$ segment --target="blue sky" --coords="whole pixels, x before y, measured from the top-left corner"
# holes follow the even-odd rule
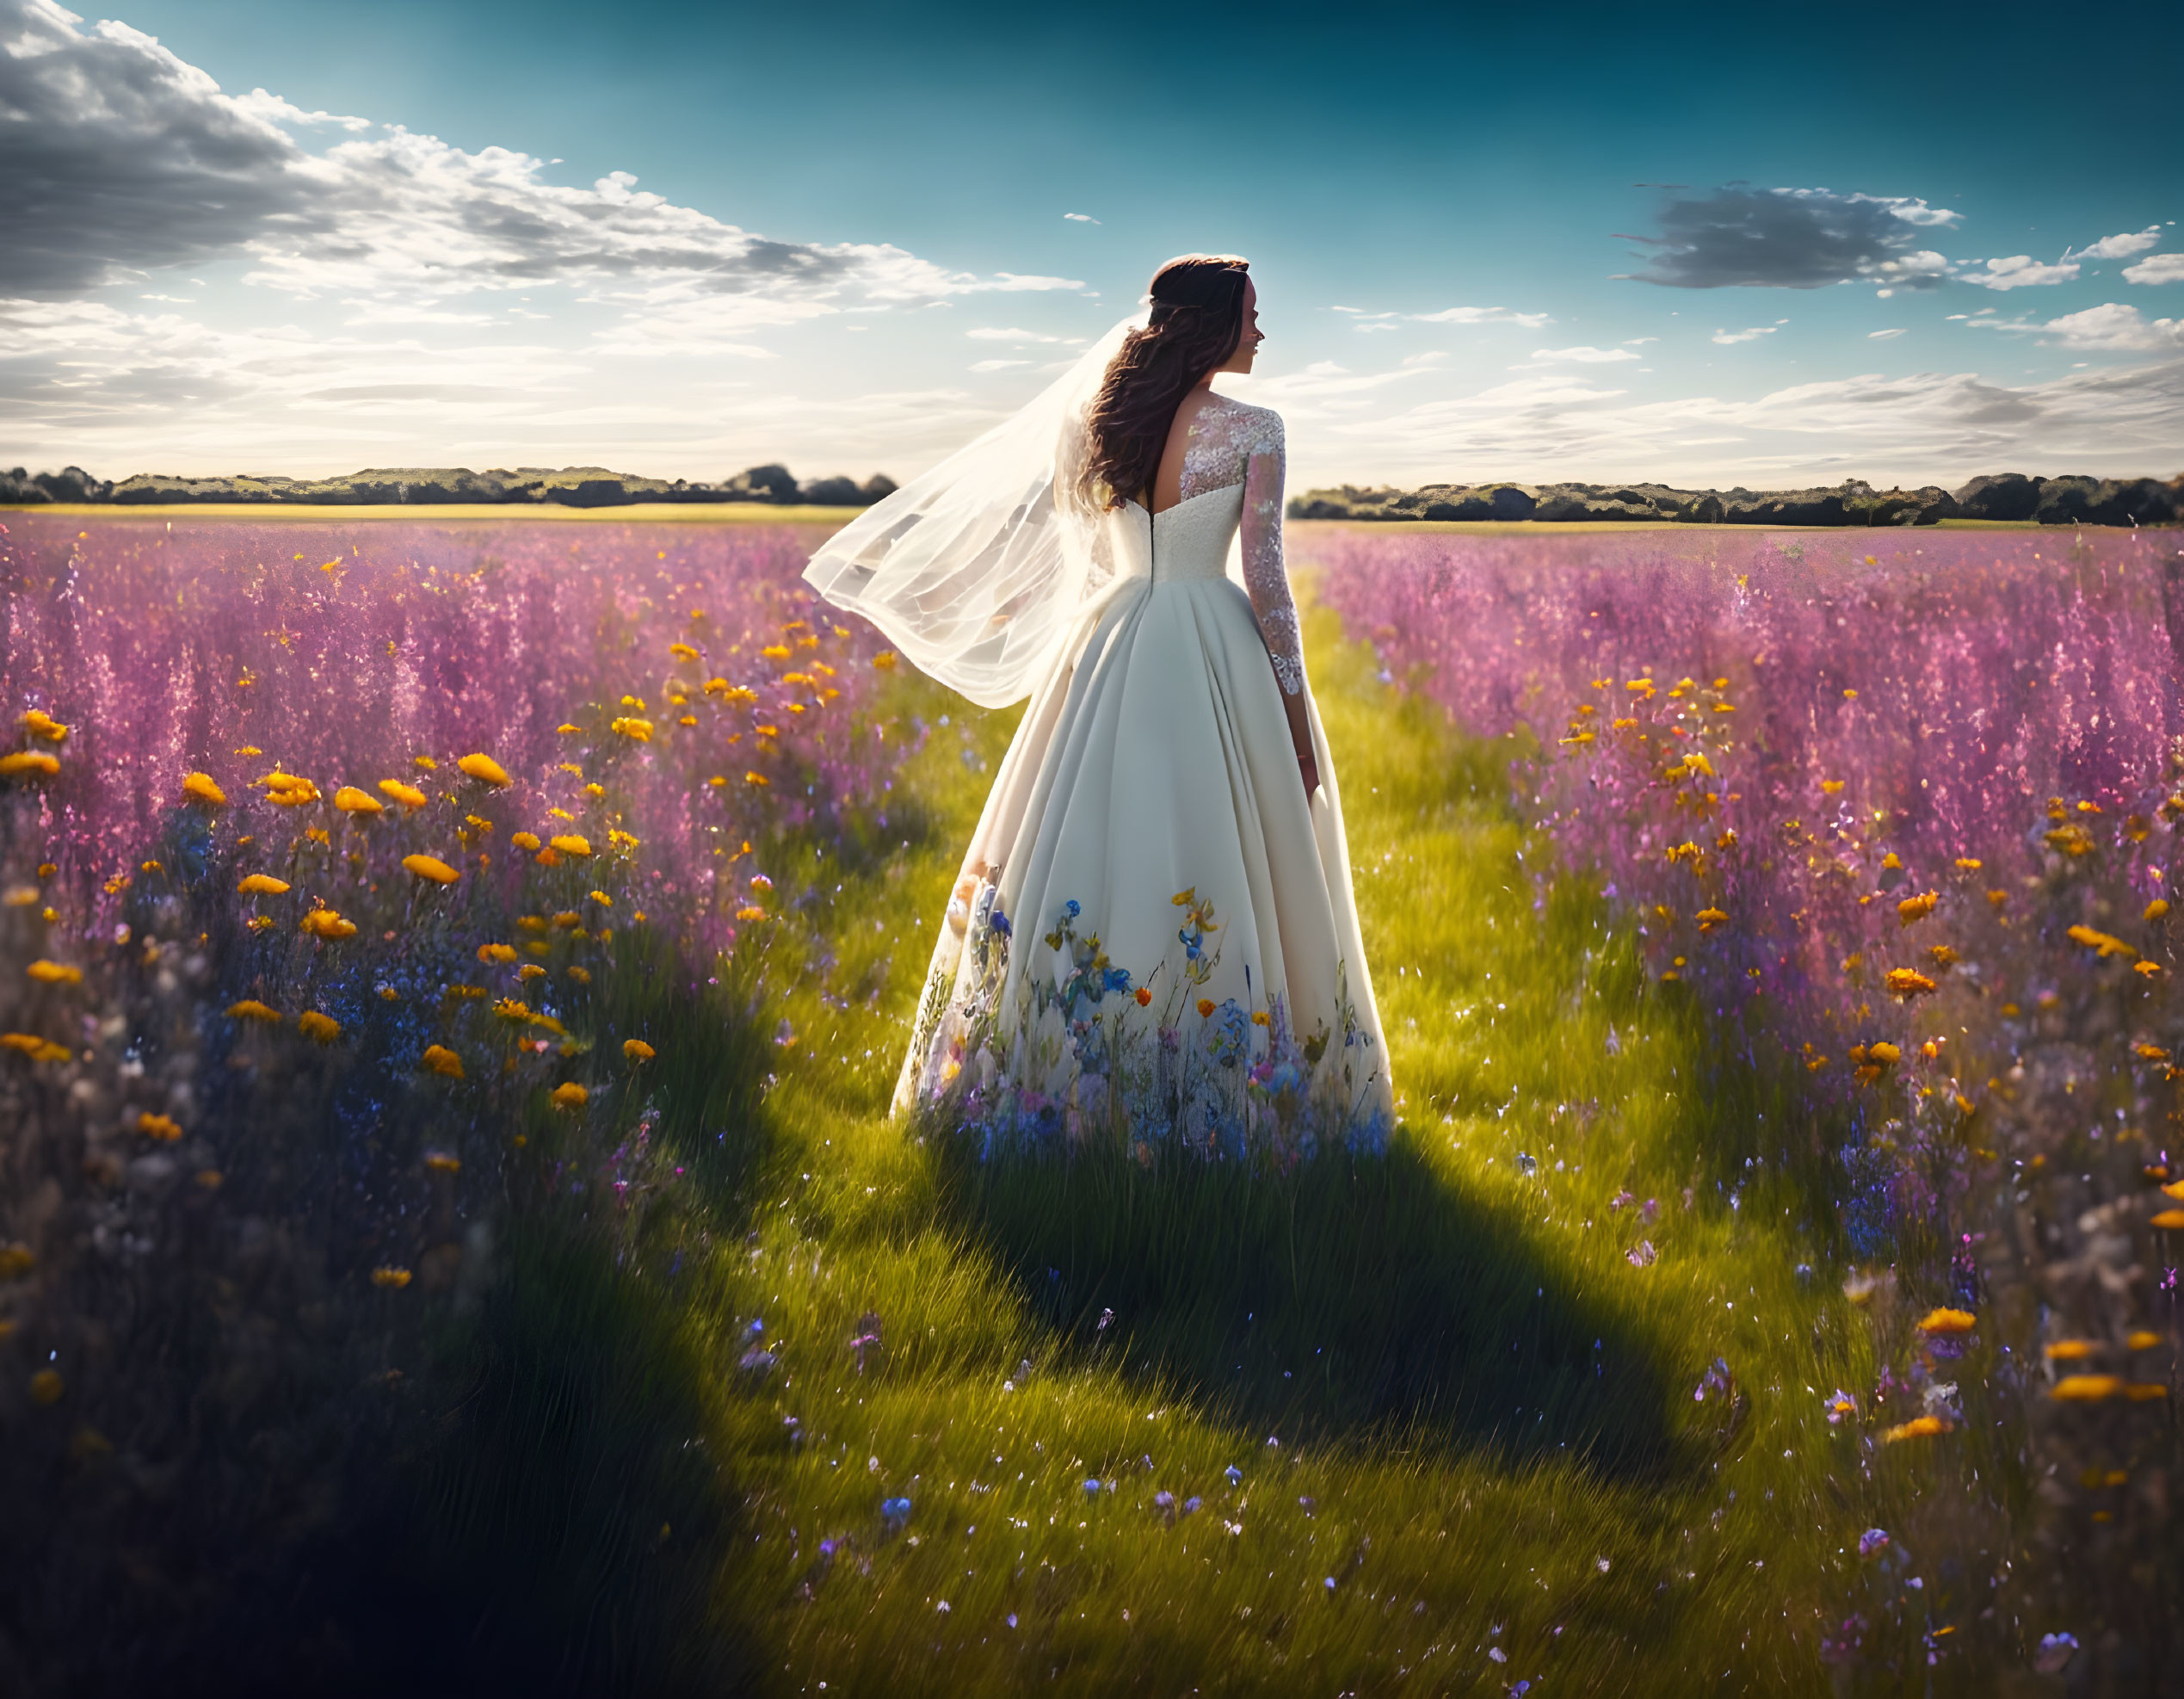
[[[1251,256],[1269,340],[1255,375],[1224,385],[1285,412],[1293,482],[1654,478],[1689,484],[1957,480],[1977,470],[2184,472],[2184,143],[2150,77],[2174,21],[2167,8],[1357,8],[1218,7],[1128,19],[1111,8],[713,7],[133,0],[111,25],[34,0],[0,0],[0,196],[23,241],[0,244],[0,462],[130,470],[337,472],[364,465],[594,464],[699,478],[777,458],[804,472],[911,473],[1013,406],[1133,302],[1159,259],[1192,248]]]

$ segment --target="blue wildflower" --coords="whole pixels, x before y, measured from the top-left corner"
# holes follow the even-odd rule
[[[1126,992],[1131,989],[1131,975],[1127,970],[1116,967],[1109,967],[1105,972],[1105,988],[1109,992]]]
[[[1231,1464],[1225,1472],[1227,1480],[1232,1487],[1240,1484],[1242,1478],[1241,1469]]]
[[[911,1511],[911,1500],[906,1497],[884,1498],[879,1510],[883,1519],[891,1525],[898,1527],[908,1519]]]
[[[1194,1496],[1186,1500],[1181,1507],[1182,1513],[1188,1515],[1194,1512],[1200,1507],[1202,1501],[1200,1498]]]
[[[1095,1498],[1101,1489],[1102,1482],[1097,1478],[1087,1478],[1083,1483],[1083,1489],[1088,1497]]]
[[[991,930],[1005,939],[1013,936],[1011,924],[1005,913],[996,905],[990,912],[989,923]]]
[[[1869,1558],[1891,1545],[1891,1537],[1886,1531],[1879,1528],[1872,1528],[1865,1531],[1860,1537],[1858,1548],[1860,1558]]]
[[[1065,905],[1065,911],[1068,917],[1073,919],[1079,917],[1082,911],[1079,902],[1076,899],[1069,899]]]

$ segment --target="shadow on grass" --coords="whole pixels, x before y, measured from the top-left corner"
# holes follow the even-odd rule
[[[1619,1480],[1663,1480],[1693,1462],[1665,1418],[1672,1398],[1650,1342],[1607,1305],[1588,1299],[1509,1220],[1454,1194],[1415,1149],[1399,1139],[1382,1158],[1328,1155],[1279,1180],[1183,1158],[1143,1169],[1122,1156],[1084,1156],[1067,1164],[981,1164],[966,1152],[943,1151],[944,1189],[961,1226],[1007,1268],[1064,1354],[1082,1354],[1180,1391],[1286,1443],[1481,1450],[1506,1465],[1556,1455]]]

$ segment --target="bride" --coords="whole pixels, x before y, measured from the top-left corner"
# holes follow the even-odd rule
[[[1377,1146],[1393,1118],[1385,1045],[1360,937],[1336,776],[1308,684],[1281,547],[1285,442],[1279,416],[1212,391],[1218,373],[1249,373],[1260,342],[1255,285],[1242,258],[1190,255],[1161,267],[1144,304],[1023,411],[860,516],[817,552],[805,576],[830,601],[873,620],[921,670],[988,707],[1031,697],[973,834],[934,955],[895,1097],[896,1111],[940,1115],[991,1148],[1107,1140],[1147,1159],[1156,1141],[1287,1166],[1328,1141]]]

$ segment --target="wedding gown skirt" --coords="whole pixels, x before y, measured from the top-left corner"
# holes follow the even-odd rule
[[[898,1110],[939,1112],[990,1145],[1119,1140],[1144,1156],[1145,1141],[1174,1138],[1207,1154],[1293,1160],[1329,1140],[1377,1146],[1393,1117],[1385,1050],[1359,932],[1335,772],[1317,712],[1304,695],[1322,787],[1306,798],[1275,677],[1250,602],[1227,567],[1244,491],[1234,485],[1203,492],[1155,516],[1132,503],[1108,518],[1120,575],[1062,652],[1072,657],[1034,695],[996,775],[938,942],[895,1098]]]

